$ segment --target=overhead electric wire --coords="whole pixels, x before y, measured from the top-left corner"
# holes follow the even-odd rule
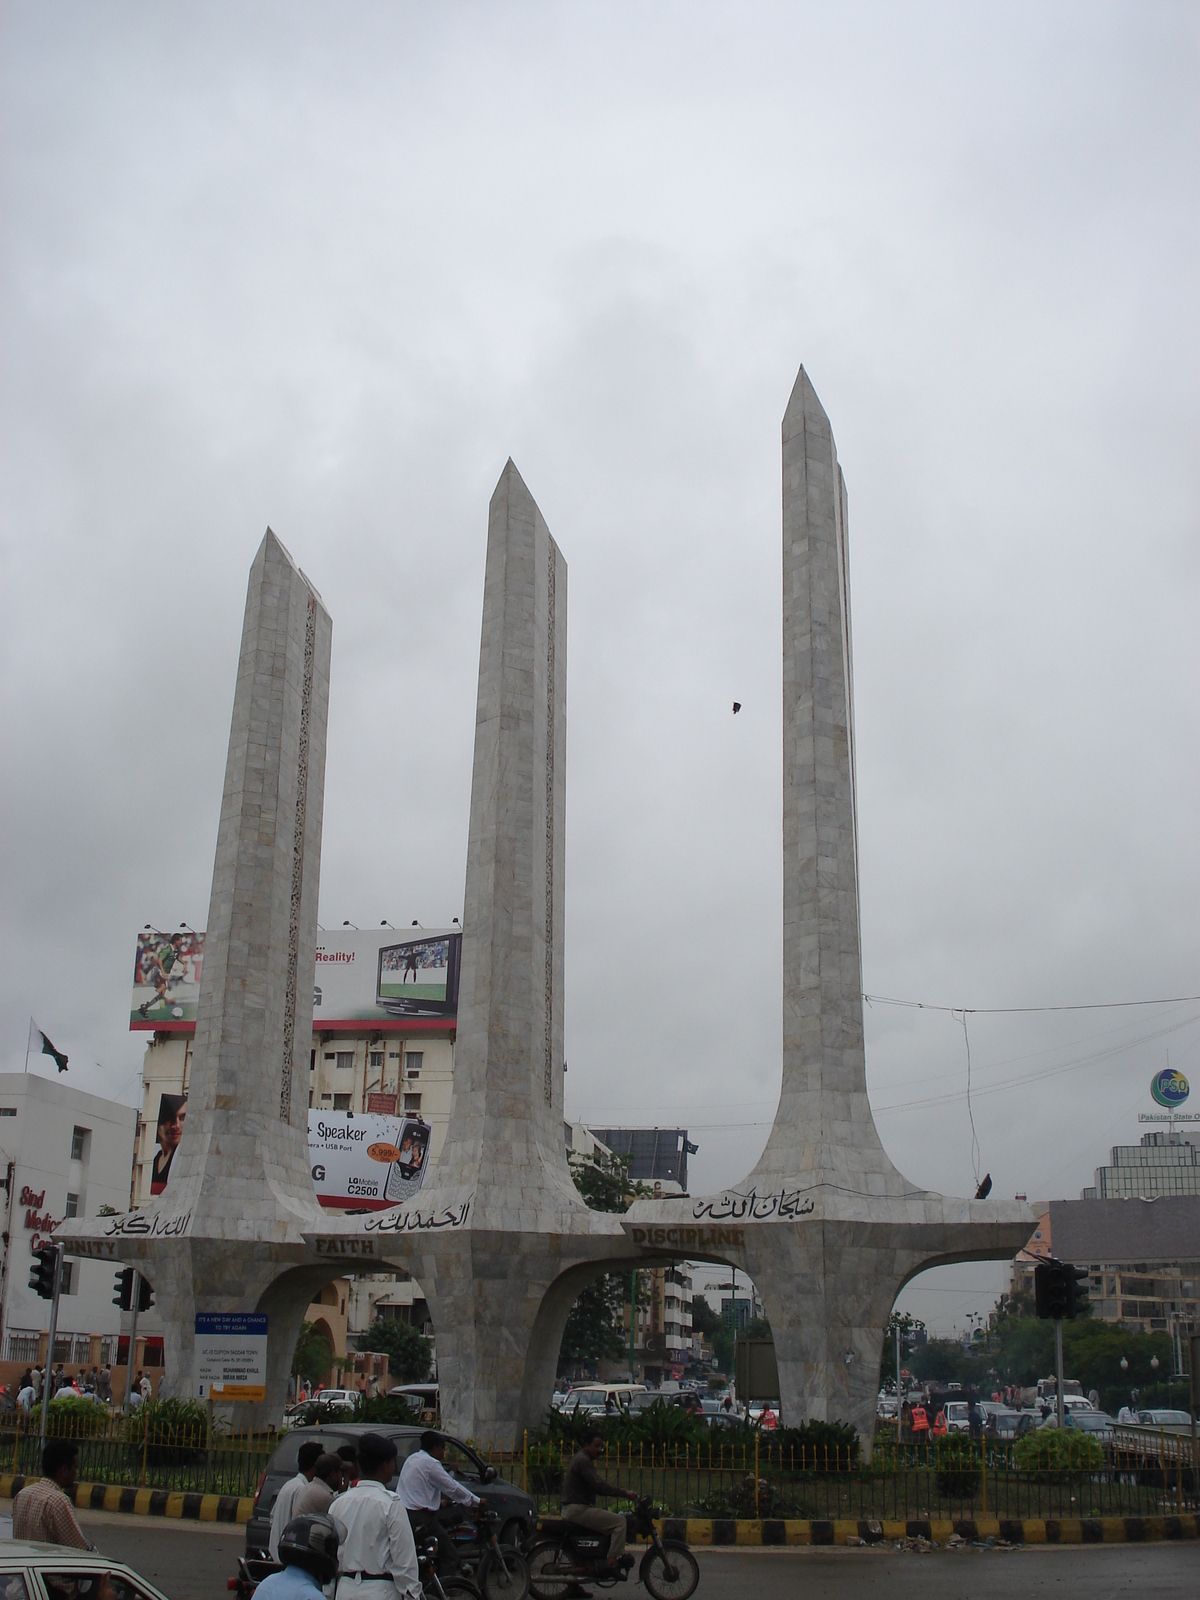
[[[1200,995],[1137,1000],[1032,1006],[976,1007],[952,1006],[863,993],[863,999],[868,1003],[886,1004],[908,1008],[944,1012],[952,1015],[963,1014],[989,1015],[1084,1011],[1199,1002]]]

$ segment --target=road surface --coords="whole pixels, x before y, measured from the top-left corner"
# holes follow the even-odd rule
[[[695,1600],[849,1600],[990,1600],[1013,1596],[1025,1600],[1113,1600],[1121,1595],[1153,1596],[1157,1600],[1193,1600],[1200,1591],[1200,1542],[1136,1545],[1036,1547],[1006,1551],[974,1549],[920,1553],[891,1550],[818,1548],[721,1550],[697,1549],[702,1581]],[[244,1533],[210,1525],[96,1513],[79,1513],[87,1534],[102,1550],[133,1566],[173,1600],[219,1600],[244,1548]],[[598,1600],[648,1600],[639,1584],[597,1591]]]

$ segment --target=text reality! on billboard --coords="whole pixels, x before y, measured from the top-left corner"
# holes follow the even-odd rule
[[[316,948],[313,999],[313,1026],[317,1030],[358,1029],[367,1023],[391,1032],[449,1031],[456,1021],[462,931],[455,929],[414,930],[403,934],[391,929],[368,933],[350,930],[321,934]],[[165,935],[148,928],[137,937],[130,1029],[193,1033],[202,971],[205,934],[187,930]]]

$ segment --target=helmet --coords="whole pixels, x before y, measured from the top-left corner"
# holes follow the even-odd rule
[[[316,1514],[295,1517],[286,1526],[279,1540],[279,1560],[284,1565],[296,1565],[307,1571],[322,1585],[332,1581],[337,1573],[337,1556],[339,1536],[336,1526],[328,1516]]]

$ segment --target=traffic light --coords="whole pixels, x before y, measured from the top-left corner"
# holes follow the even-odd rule
[[[114,1284],[115,1292],[112,1303],[123,1311],[131,1310],[133,1271],[132,1267],[117,1271]]]
[[[1086,1268],[1053,1259],[1035,1266],[1035,1302],[1036,1314],[1040,1319],[1069,1320],[1085,1313],[1089,1302],[1086,1282],[1088,1272]]]
[[[1089,1306],[1088,1271],[1085,1267],[1068,1264],[1063,1264],[1067,1277],[1067,1310],[1065,1314],[1067,1319],[1086,1314]]]
[[[41,1298],[52,1299],[54,1291],[56,1247],[52,1245],[43,1245],[33,1252],[34,1263],[30,1271],[28,1287],[34,1290]]]
[[[1059,1320],[1067,1316],[1067,1282],[1062,1263],[1052,1260],[1035,1266],[1035,1307],[1038,1318]]]
[[[151,1308],[154,1303],[154,1294],[151,1286],[145,1277],[141,1276],[139,1280],[138,1309],[140,1313]]]

